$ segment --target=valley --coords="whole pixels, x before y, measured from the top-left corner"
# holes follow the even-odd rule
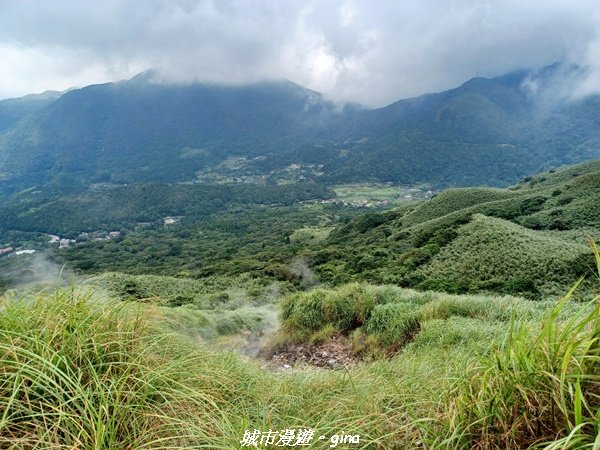
[[[524,88],[533,77],[542,85],[581,68],[557,65],[490,78],[477,77],[452,90],[399,101],[375,110],[349,103],[341,107],[317,93],[289,81],[234,85],[155,83],[151,70],[128,80],[0,102],[0,448],[243,448],[252,431],[290,437],[288,430],[314,433],[310,448],[420,449],[595,448],[598,434],[598,348],[600,253],[600,158],[597,96],[541,111],[541,98]],[[276,441],[258,447],[276,449]]]

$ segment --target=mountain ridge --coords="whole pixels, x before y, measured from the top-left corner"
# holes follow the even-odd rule
[[[323,166],[318,175],[311,175],[313,181],[328,183],[369,180],[410,184],[428,182],[440,187],[482,184],[496,186],[507,185],[526,175],[552,167],[600,157],[600,101],[598,96],[565,101],[542,113],[531,90],[524,85],[551,83],[569,69],[561,66],[552,66],[536,71],[520,71],[494,78],[476,77],[451,90],[398,101],[382,108],[369,109],[356,105],[338,105],[328,101],[320,94],[287,80],[264,82],[241,86],[227,86],[212,84],[164,84],[152,82],[152,73],[142,73],[129,80],[93,85],[69,91],[39,107],[30,109],[0,129],[0,192],[8,193],[36,185],[53,185],[59,190],[86,190],[90,183],[101,182],[123,183],[193,181],[200,171],[218,171],[221,163],[231,157],[246,158],[245,164],[231,175],[269,175],[292,164]]]

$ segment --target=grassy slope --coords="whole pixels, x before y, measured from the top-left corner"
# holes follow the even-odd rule
[[[481,344],[485,348],[489,343],[490,337],[495,335],[515,316],[525,320],[538,319],[550,305],[542,302],[538,304],[514,297],[482,296],[461,296],[432,292],[421,292],[387,285],[379,286],[355,283],[333,288],[322,288],[294,294],[285,298],[281,304],[283,329],[291,339],[309,339],[320,332],[339,333],[350,335],[357,351],[369,354],[381,350],[394,352],[403,346],[427,348],[451,348],[457,345],[469,344],[471,352]]]
[[[421,204],[413,211],[405,215],[402,222],[407,226],[416,225],[475,205],[515,197],[513,193],[502,189],[482,188],[463,188],[461,189],[449,189],[439,194],[429,201]]]
[[[463,284],[468,287],[478,284],[491,290],[509,279],[516,283],[535,280],[536,286],[531,288],[547,293],[561,294],[562,288],[575,280],[578,274],[587,269],[583,255],[590,253],[588,246],[562,238],[559,234],[546,231],[533,231],[502,219],[493,218],[476,214],[471,221],[458,229],[457,236],[425,265],[420,271],[429,279],[432,286],[442,287],[448,284]]]
[[[411,354],[391,364],[375,363],[350,372],[301,372],[286,374],[270,373],[232,354],[214,353],[192,341],[165,332],[156,320],[162,320],[157,310],[137,307],[129,303],[117,305],[109,301],[99,302],[67,291],[51,295],[5,302],[6,309],[0,318],[4,332],[0,339],[0,402],[3,415],[0,424],[0,442],[33,448],[172,448],[237,448],[245,429],[280,430],[288,428],[314,428],[317,435],[331,435],[343,432],[360,434],[362,443],[372,448],[390,448],[408,445],[418,439],[418,430],[413,422],[415,416],[435,414],[439,402],[430,390],[415,389],[425,387],[420,380],[444,379],[465,361],[458,352],[441,352],[435,348]],[[427,358],[448,360],[448,365],[428,365]],[[312,448],[329,448],[330,442],[315,441]],[[417,400],[424,407],[416,412],[412,406]],[[390,383],[391,375],[399,381]]]
[[[389,344],[404,324],[405,313],[414,314],[420,325],[411,342],[405,342],[401,354],[390,360],[376,360],[346,371],[308,370],[274,374],[234,354],[217,352],[183,335],[166,331],[165,324],[189,318],[189,309],[179,307],[167,310],[137,303],[119,303],[70,290],[4,299],[0,325],[4,331],[0,336],[0,443],[8,448],[200,448],[223,449],[240,448],[239,442],[245,430],[315,429],[315,435],[360,434],[362,448],[507,448],[521,448],[549,437],[565,438],[576,423],[589,421],[596,401],[593,395],[597,387],[597,337],[592,345],[586,343],[598,330],[600,308],[596,302],[591,322],[564,321],[581,307],[566,302],[554,313],[559,319],[548,322],[569,331],[561,336],[553,327],[558,358],[564,358],[564,349],[571,349],[573,363],[544,365],[545,341],[536,342],[535,334],[553,304],[520,299],[423,293],[393,287],[353,284],[334,289],[322,289],[290,296],[283,301],[284,330],[317,331],[332,325],[356,338],[362,328],[368,341],[376,338],[381,345]],[[562,408],[552,413],[552,425],[539,434],[524,432],[526,425],[519,414],[511,415],[497,399],[504,399],[511,408],[527,408],[533,398],[544,405],[563,400]],[[499,368],[494,361],[506,353],[502,338],[509,328],[522,331],[515,350],[528,353],[532,365],[515,372],[505,359]],[[594,424],[573,433],[579,442],[589,442]],[[551,411],[546,407],[525,414],[542,423]],[[330,441],[314,439],[311,448],[330,448]],[[566,367],[563,387],[551,378]],[[503,411],[501,417],[487,415],[494,407]],[[568,395],[572,386],[580,394]],[[514,361],[526,361],[521,354]],[[515,389],[525,397],[514,396]]]
[[[323,281],[334,283],[362,280],[380,283],[391,282],[410,287],[443,289],[452,292],[475,292],[486,291],[519,294],[535,297],[562,292],[578,276],[589,271],[593,260],[587,241],[598,236],[597,225],[600,221],[597,199],[600,195],[600,163],[592,162],[536,176],[508,189],[469,188],[448,190],[431,199],[390,212],[363,216],[333,230],[326,244],[310,254]]]

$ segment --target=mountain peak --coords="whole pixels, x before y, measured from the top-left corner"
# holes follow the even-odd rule
[[[160,75],[158,70],[151,68],[143,71],[137,74],[128,80],[125,80],[125,82],[132,83],[147,83],[155,81]]]

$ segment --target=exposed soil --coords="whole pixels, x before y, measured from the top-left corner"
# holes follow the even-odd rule
[[[352,346],[344,336],[334,336],[329,340],[320,344],[301,343],[293,344],[288,344],[274,350],[262,350],[258,356],[266,360],[269,368],[276,370],[287,370],[298,367],[309,366],[332,369],[340,369],[357,364],[362,359],[354,351]]]

